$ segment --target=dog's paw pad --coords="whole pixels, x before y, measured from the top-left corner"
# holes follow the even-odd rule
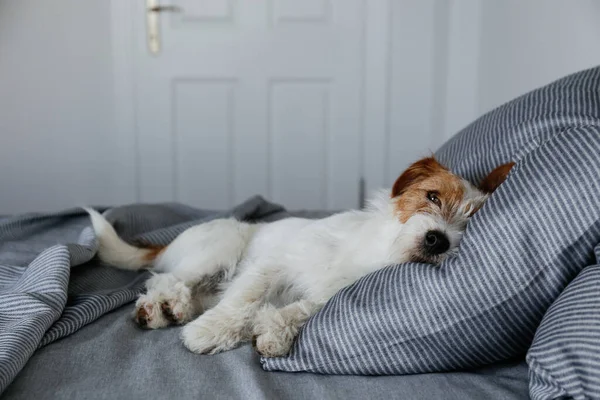
[[[182,307],[176,302],[174,308],[169,300],[165,302],[161,303],[161,310],[164,316],[171,322],[177,324],[185,323],[187,319],[185,318],[186,312],[185,314]]]
[[[141,328],[146,329],[156,329],[165,327],[169,325],[169,321],[165,317],[162,312],[160,304],[152,301],[146,297],[143,296],[138,299],[133,315],[134,322]]]
[[[152,317],[153,305],[149,303],[142,303],[137,309],[135,315],[135,321],[140,327],[144,328],[148,328],[151,324],[153,319]]]
[[[176,319],[175,315],[174,315],[171,307],[169,302],[165,302],[161,304],[161,310],[163,314],[169,321],[173,322],[177,322]]]
[[[167,320],[174,324],[182,324],[189,321],[193,315],[192,310],[190,304],[173,299],[162,302],[160,306],[162,313]]]

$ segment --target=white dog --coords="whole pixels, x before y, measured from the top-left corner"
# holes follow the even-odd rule
[[[129,270],[149,268],[158,273],[148,280],[146,293],[137,300],[134,318],[140,326],[151,329],[190,322],[183,328],[182,337],[185,346],[195,353],[212,354],[231,349],[251,339],[260,354],[271,357],[282,356],[288,353],[301,326],[339,290],[363,276],[388,265],[411,261],[437,264],[456,250],[468,220],[483,204],[489,195],[505,178],[513,164],[507,164],[496,169],[485,179],[479,189],[452,173],[431,157],[412,164],[395,182],[392,191],[375,197],[367,210],[343,212],[321,220],[291,218],[269,223],[250,224],[232,219],[221,219],[192,227],[182,233],[168,246],[161,248],[139,248],[126,243],[118,237],[112,226],[96,211],[88,209],[99,243],[99,257],[107,263]]]

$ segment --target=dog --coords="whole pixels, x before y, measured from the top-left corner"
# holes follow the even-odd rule
[[[284,356],[288,353],[302,325],[338,291],[362,277],[385,266],[407,262],[419,262],[437,265],[456,252],[469,218],[479,210],[490,195],[506,178],[514,163],[505,164],[495,169],[477,187],[451,172],[431,156],[415,162],[396,180],[391,190],[376,194],[365,209],[342,212],[320,220],[289,218],[269,223],[248,223],[232,219],[219,219],[189,228],[167,246],[150,248],[136,247],[120,239],[112,226],[96,211],[87,208],[99,243],[98,257],[106,263],[128,270],[149,269],[156,273],[146,282],[147,292],[139,296],[135,306],[134,319],[140,327],[152,329],[185,324],[181,335],[184,345],[191,351],[201,354],[213,354],[232,349],[251,339],[256,352],[266,357]]]

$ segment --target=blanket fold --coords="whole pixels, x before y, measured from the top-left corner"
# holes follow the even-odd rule
[[[148,274],[121,270],[103,265],[95,258],[97,243],[86,212],[81,209],[71,209],[60,212],[43,214],[30,214],[0,219],[0,394],[8,386],[36,349],[73,333],[107,313],[135,299],[142,289]],[[137,204],[110,209],[105,215],[125,240],[154,244],[167,244],[188,227],[217,218],[232,217],[249,221],[270,221],[288,216],[283,208],[256,196],[227,211],[221,212],[202,210],[174,203],[162,204]]]

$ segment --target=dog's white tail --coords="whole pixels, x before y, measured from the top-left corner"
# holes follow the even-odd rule
[[[133,270],[137,270],[151,266],[155,258],[163,251],[165,247],[147,248],[141,248],[133,246],[127,243],[120,238],[110,223],[99,213],[93,209],[84,207],[90,216],[95,233],[99,243],[98,256],[102,261],[122,269]]]

